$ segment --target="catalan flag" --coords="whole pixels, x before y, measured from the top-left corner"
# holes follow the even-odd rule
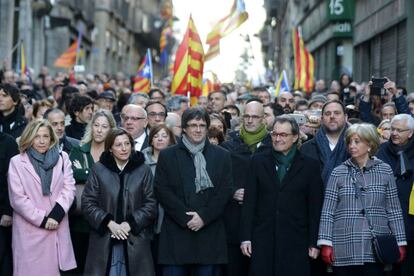
[[[280,75],[279,79],[276,86],[275,93],[275,97],[278,97],[281,92],[290,91],[289,83],[288,82],[287,75],[285,70],[283,70]]]
[[[174,67],[174,73],[171,88],[172,94],[180,94],[185,95],[189,92],[191,96],[191,103],[195,104],[198,98],[202,93],[202,82],[204,59],[204,50],[198,32],[191,16],[190,17],[188,26],[182,42],[177,49]]]
[[[220,39],[226,36],[236,29],[248,19],[248,14],[245,9],[245,5],[243,0],[234,0],[232,8],[229,14],[216,23],[212,30],[207,36],[207,44],[209,44],[209,48],[207,52],[205,57],[206,61],[211,59],[217,56],[220,52],[220,47],[219,45]]]
[[[204,96],[208,96],[209,93],[220,90],[221,85],[216,74],[215,73],[211,71],[208,71],[204,73],[204,77],[206,77],[203,79],[202,94]],[[207,77],[205,76],[209,74],[209,76]]]
[[[301,89],[307,93],[311,93],[314,86],[314,59],[307,49],[304,45],[304,42],[302,38],[297,29],[293,29],[292,35],[294,56],[295,72],[294,77],[295,75],[294,89]]]
[[[149,49],[147,49],[147,52],[139,67],[137,71],[137,74],[135,78],[133,90],[135,92],[144,92],[148,93],[150,90],[152,83],[153,72],[152,71],[152,66],[151,53]]]
[[[77,56],[78,46],[78,39],[76,39],[68,49],[61,55],[55,60],[54,65],[56,67],[67,68],[71,68],[75,65]]]

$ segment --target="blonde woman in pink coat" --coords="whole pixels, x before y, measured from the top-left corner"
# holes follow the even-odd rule
[[[12,245],[13,255],[13,268],[15,276],[51,276],[60,275],[60,271],[70,270],[76,267],[70,234],[67,213],[74,199],[75,191],[75,181],[72,175],[71,163],[66,152],[59,153],[57,137],[47,120],[36,120],[28,124],[23,133],[19,142],[20,153],[11,159],[8,175],[10,201],[13,211]]]

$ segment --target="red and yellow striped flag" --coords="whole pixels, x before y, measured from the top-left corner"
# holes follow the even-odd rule
[[[55,60],[54,65],[56,67],[68,68],[72,68],[75,64],[76,62],[76,58],[78,46],[78,40],[76,39],[68,49],[63,53]]]
[[[174,73],[171,88],[172,94],[179,94],[186,95],[190,91],[191,99],[191,104],[195,104],[198,98],[202,93],[202,82],[204,59],[204,52],[201,40],[191,16],[190,17],[188,26],[182,42],[177,49],[174,67]]]
[[[304,42],[297,29],[293,29],[292,35],[294,56],[295,72],[294,77],[295,75],[294,89],[301,89],[307,93],[311,93],[313,89],[314,85],[314,58],[309,52],[304,45]]]
[[[234,0],[232,8],[228,15],[223,18],[218,22],[216,24],[207,36],[207,41],[206,41],[209,46],[209,48],[206,54],[205,59],[206,61],[211,59],[217,56],[220,52],[220,39],[226,36],[236,29],[248,19],[248,14],[245,9],[245,5],[243,0]]]

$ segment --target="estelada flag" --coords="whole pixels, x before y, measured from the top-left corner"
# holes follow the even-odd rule
[[[190,91],[191,99],[191,104],[195,104],[198,97],[202,95],[202,83],[204,59],[204,52],[201,40],[191,16],[190,16],[187,29],[183,39],[176,52],[176,55],[174,67],[174,73],[171,86],[171,90],[172,94],[179,94],[186,95]]]
[[[54,65],[56,67],[67,68],[71,68],[75,65],[76,61],[76,57],[78,49],[78,40],[76,39],[68,49],[63,53],[55,60]]]
[[[133,88],[134,92],[143,92],[147,93],[150,91],[152,80],[153,73],[152,72],[152,66],[151,53],[149,49],[147,49],[147,52],[139,67],[137,71],[137,74],[134,81],[134,86]]]

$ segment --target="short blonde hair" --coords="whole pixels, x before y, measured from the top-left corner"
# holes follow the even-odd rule
[[[50,135],[51,139],[51,143],[50,144],[49,149],[53,147],[59,143],[59,139],[55,133],[52,127],[48,121],[44,119],[38,119],[32,121],[27,125],[22,134],[19,141],[19,147],[20,153],[23,153],[27,151],[29,147],[33,144],[33,140],[34,140],[40,127],[44,127],[48,128]]]
[[[114,117],[110,111],[103,109],[99,109],[93,116],[92,118],[86,126],[84,136],[83,135],[81,142],[80,140],[80,145],[83,145],[88,143],[92,141],[93,137],[92,136],[92,126],[99,117],[106,117],[109,123],[111,129],[114,129],[116,126],[116,122],[114,118]]]
[[[379,147],[380,143],[380,141],[378,133],[374,125],[366,123],[361,123],[359,124],[354,124],[349,127],[346,131],[345,136],[345,142],[347,146],[349,145],[351,137],[355,134],[363,141],[367,143],[371,147],[370,156],[375,155]]]

